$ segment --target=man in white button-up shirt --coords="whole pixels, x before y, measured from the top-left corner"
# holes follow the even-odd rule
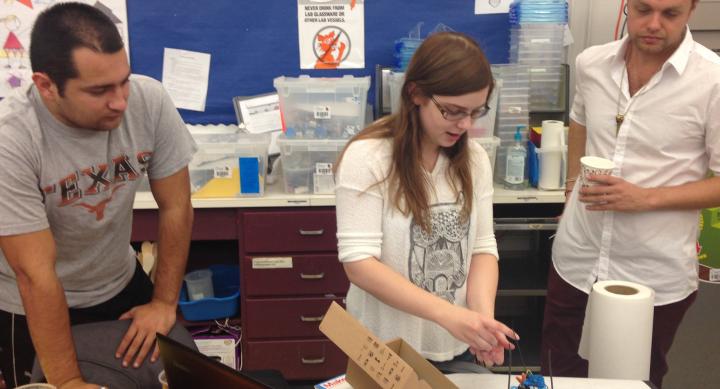
[[[699,209],[720,205],[720,177],[708,178],[707,172],[720,173],[720,57],[693,40],[686,24],[698,0],[629,0],[627,23],[629,36],[622,40],[589,48],[577,57],[576,76],[577,89],[571,115],[569,144],[568,199],[553,248],[553,267],[550,272],[543,333],[542,355],[546,358],[552,349],[554,375],[578,376],[587,375],[587,363],[577,353],[588,294],[596,280],[625,280],[647,285],[656,291],[650,380],[659,388],[667,371],[666,356],[682,317],[695,298],[698,284],[696,250]],[[611,159],[616,164],[612,175],[590,177],[600,185],[584,188],[574,183],[580,169],[579,159],[583,154]],[[543,370],[547,370],[547,358],[543,359]]]

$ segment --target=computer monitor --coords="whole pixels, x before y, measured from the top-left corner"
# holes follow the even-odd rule
[[[157,334],[157,339],[160,350],[160,356],[164,366],[165,374],[170,389],[224,388],[261,389],[272,388],[240,371],[235,370],[215,360],[189,348],[161,334]]]

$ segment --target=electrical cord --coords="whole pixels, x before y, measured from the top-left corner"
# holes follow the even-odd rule
[[[618,34],[620,27],[621,22],[625,7],[625,0],[621,0],[617,19],[614,32],[614,40],[618,40]]]
[[[628,5],[627,3],[626,3],[623,9],[624,19],[620,35],[620,39],[622,39],[624,35],[626,26],[627,26]]]

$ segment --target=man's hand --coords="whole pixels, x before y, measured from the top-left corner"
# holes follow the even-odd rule
[[[134,356],[135,358],[133,365],[136,369],[140,366],[151,348],[155,343],[156,333],[160,333],[165,335],[170,331],[176,320],[176,306],[155,300],[147,304],[135,307],[121,315],[119,320],[131,319],[133,320],[126,334],[122,340],[116,352],[115,358],[123,357],[123,366],[128,367]],[[151,362],[155,362],[158,358],[159,354],[159,350],[156,346],[150,360]]]
[[[587,204],[586,209],[593,211],[605,211],[638,212],[647,211],[651,209],[649,198],[649,190],[630,183],[621,178],[607,175],[591,175],[587,177],[598,185],[580,188],[580,193],[579,201]]]

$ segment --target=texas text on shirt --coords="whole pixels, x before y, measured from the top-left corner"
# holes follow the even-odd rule
[[[50,228],[56,243],[57,272],[65,290],[68,306],[72,308],[82,308],[105,301],[119,293],[132,277],[136,266],[135,253],[129,244],[132,225],[132,211],[134,195],[145,173],[152,179],[160,179],[174,174],[190,162],[196,146],[180,116],[160,83],[147,77],[133,75],[130,79],[130,98],[120,126],[110,131],[101,131],[72,128],[58,121],[48,110],[35,87],[31,86],[7,98],[0,106],[0,184],[0,235],[22,234]],[[24,314],[13,271],[0,251],[0,310]]]

